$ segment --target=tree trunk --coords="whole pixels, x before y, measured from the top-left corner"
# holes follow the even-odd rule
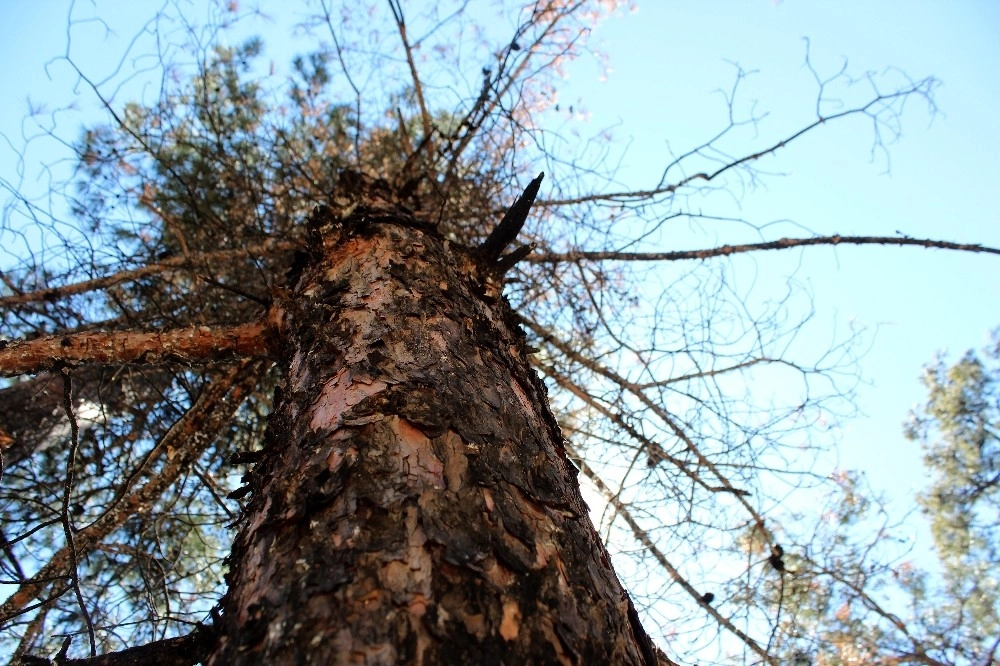
[[[287,362],[287,378],[269,425],[265,453],[248,480],[252,491],[230,559],[229,590],[222,604],[218,644],[209,664],[652,664],[657,659],[592,525],[556,421],[547,406],[544,386],[530,367],[522,335],[493,275],[476,253],[455,246],[403,212],[360,207],[342,221],[322,210],[311,220],[312,245],[297,280],[273,309],[277,342]]]

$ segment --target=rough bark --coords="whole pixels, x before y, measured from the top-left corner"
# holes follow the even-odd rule
[[[218,624],[220,641],[208,664],[650,664],[657,659],[590,521],[556,421],[547,406],[544,386],[530,367],[520,331],[491,271],[477,254],[455,246],[401,212],[358,209],[341,221],[326,212],[315,215],[311,249],[295,285],[273,313],[286,346],[288,375],[268,428],[265,456],[251,475],[252,493],[230,559],[229,587]]]

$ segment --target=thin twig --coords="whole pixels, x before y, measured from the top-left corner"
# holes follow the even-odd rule
[[[71,522],[70,509],[72,491],[74,484],[75,461],[79,445],[79,428],[73,407],[71,367],[62,367],[64,408],[70,423],[71,438],[65,480],[61,516],[69,557],[68,571],[70,579],[70,585],[74,592],[81,612],[87,626],[91,653],[91,657],[97,656],[95,631],[92,620],[79,585],[78,558],[75,545],[74,530]]]
[[[404,49],[414,88],[414,92],[419,106],[424,136],[429,137],[432,131],[431,117],[427,109],[422,86],[413,56],[412,48],[407,36],[406,27],[401,6],[397,0],[388,0]],[[429,146],[429,152],[433,152],[433,146]]]
[[[568,443],[566,443],[567,450],[584,474],[625,521],[638,541],[650,552],[672,580],[680,586],[693,598],[698,601],[715,620],[737,637],[768,664],[776,663],[756,641],[738,628],[715,608],[702,600],[702,596],[669,560],[653,541],[646,530],[642,528],[631,514],[626,505],[616,498],[611,490],[594,470],[585,462],[583,457]]]
[[[269,239],[261,243],[233,250],[225,250],[169,258],[134,269],[123,270],[104,276],[51,288],[39,289],[28,292],[16,292],[12,295],[0,297],[0,307],[5,307],[43,301],[51,302],[66,297],[103,289],[118,284],[165,272],[186,270],[199,265],[210,265],[246,257],[250,258],[267,256],[295,249],[298,245],[294,242]]]
[[[728,162],[713,172],[701,172],[693,174],[669,185],[661,185],[651,189],[589,195],[585,196],[558,200],[540,201],[539,205],[545,207],[554,207],[589,202],[612,202],[621,203],[646,201],[654,197],[672,193],[696,181],[708,182],[714,180],[725,173],[738,167],[775,153],[823,124],[859,114],[870,115],[871,108],[891,100],[902,99],[913,94],[924,92],[934,82],[928,79],[918,82],[911,87],[888,94],[879,94],[869,100],[866,104],[837,113],[819,117],[814,121],[788,136],[763,149]],[[702,148],[709,146],[705,143]]]
[[[257,303],[266,308],[270,307],[271,303],[267,300],[261,297],[224,283],[204,275],[197,275],[198,278],[212,285]]]
[[[361,163],[360,136],[361,130],[360,124],[361,122],[361,102],[362,96],[360,90],[354,81],[349,71],[344,58],[343,49],[337,36],[333,26],[333,22],[328,8],[326,2],[322,2],[321,6],[323,10],[325,20],[335,47],[338,59],[345,77],[355,94],[356,105],[356,121],[354,142],[355,154],[359,167]]]

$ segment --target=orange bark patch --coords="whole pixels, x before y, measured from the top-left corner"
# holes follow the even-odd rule
[[[485,616],[481,613],[479,614],[469,615],[462,618],[464,624],[467,631],[480,639],[485,638],[486,634]]]
[[[506,588],[515,583],[516,577],[514,573],[504,566],[498,563],[492,558],[488,558],[486,563],[483,567],[483,572],[486,577],[491,583],[500,588]]]
[[[518,637],[521,614],[516,601],[508,599],[503,602],[503,614],[499,630],[500,635],[507,641],[513,641]]]
[[[440,489],[445,488],[444,473],[444,466],[441,460],[437,458],[431,450],[429,438],[420,430],[404,419],[396,418],[393,424],[393,428],[397,436],[401,452],[409,474],[421,479],[433,487]]]
[[[310,427],[314,430],[337,427],[345,411],[365,399],[387,388],[387,384],[379,380],[368,381],[361,379],[354,379],[348,369],[344,368],[325,385],[319,397],[314,404]]]
[[[421,617],[425,615],[428,607],[428,603],[427,598],[423,595],[418,594],[413,597],[409,604],[409,610],[411,614],[417,617]]]

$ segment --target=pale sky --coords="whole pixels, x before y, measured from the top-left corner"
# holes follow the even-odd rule
[[[566,103],[579,96],[594,125],[620,123],[615,135],[635,138],[627,167],[655,182],[667,139],[677,153],[717,132],[724,107],[716,90],[731,86],[735,62],[758,73],[747,81],[746,99],[759,100],[758,109],[771,112],[760,133],[809,117],[816,94],[813,79],[804,67],[805,37],[810,38],[812,62],[827,74],[835,72],[845,57],[852,75],[896,67],[915,79],[932,76],[942,81],[935,95],[940,114],[931,118],[922,104],[914,102],[903,116],[902,138],[889,148],[889,165],[879,153],[872,162],[870,129],[858,120],[823,129],[761,166],[790,175],[766,179],[763,188],[744,194],[739,204],[745,217],[758,223],[788,218],[821,234],[906,235],[1000,246],[1000,216],[993,201],[1000,178],[1000,126],[995,119],[1000,100],[1000,4],[988,1],[868,1],[736,0],[708,2],[638,2],[639,12],[603,24],[597,39],[615,71],[601,84],[594,66],[571,79]],[[988,330],[1000,325],[1000,262],[997,257],[912,248],[838,247],[755,255],[760,273],[785,274],[799,266],[795,277],[813,287],[817,312],[843,333],[852,319],[879,331],[861,369],[870,385],[861,390],[859,405],[870,416],[847,423],[841,453],[842,465],[867,470],[874,484],[897,492],[904,508],[908,506],[906,488],[922,485],[919,451],[902,438],[900,426],[908,410],[925,395],[918,381],[922,366],[939,350],[950,350],[951,358],[986,343]],[[801,235],[789,224],[779,227],[782,235]]]

